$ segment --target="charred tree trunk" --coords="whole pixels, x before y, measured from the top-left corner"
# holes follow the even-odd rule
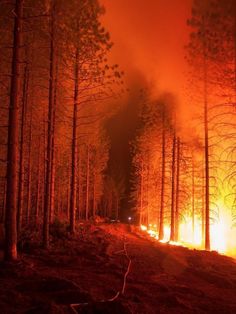
[[[49,85],[49,93],[48,116],[48,120],[47,139],[46,162],[45,190],[44,204],[43,230],[43,244],[44,248],[49,248],[49,222],[50,208],[51,176],[51,167],[52,163],[51,159],[52,155],[52,142],[53,120],[53,116],[54,94],[54,88],[55,79],[54,81],[55,71],[55,51],[54,28],[54,23],[55,6],[52,0],[51,5],[50,32],[51,37],[50,44],[50,71],[49,76],[50,74]]]
[[[77,170],[78,148],[77,131],[78,117],[78,100],[79,78],[79,52],[77,48],[76,52],[75,61],[74,84],[74,102],[73,121],[72,148],[71,181],[71,186],[70,207],[70,232],[73,234],[75,231],[75,222],[76,204],[77,182]]]
[[[160,208],[159,227],[159,240],[163,240],[164,236],[164,207],[165,189],[165,169],[166,157],[166,153],[165,151],[166,147],[165,141],[166,143],[165,118],[165,114],[163,111],[162,124],[162,168],[161,173],[162,171],[161,186],[161,201]]]
[[[206,250],[210,250],[210,216],[209,197],[209,146],[208,127],[208,113],[207,104],[205,101],[204,112],[204,120],[205,128],[204,126],[205,132],[205,248]]]
[[[201,214],[202,222],[202,245],[204,248],[205,242],[205,187],[204,183],[205,183],[204,179],[203,180],[202,191],[202,210],[201,212],[202,216]],[[203,179],[204,178],[204,174],[203,172]]]
[[[176,135],[175,132],[173,137],[172,156],[172,178],[171,197],[171,217],[170,236],[170,241],[174,241],[175,239],[175,191],[176,183],[175,185],[176,171]]]
[[[207,56],[206,49],[206,40],[204,37],[204,44],[203,42],[204,48],[203,56],[204,86],[204,92],[203,90],[204,96],[204,140],[205,170],[205,248],[206,250],[210,250],[210,206],[209,185],[209,138],[208,117],[208,90],[207,86],[208,82]],[[203,25],[205,25],[205,21],[203,21]],[[205,29],[204,32],[205,34]]]
[[[20,70],[20,52],[22,32],[23,4],[23,0],[16,0],[14,12],[14,32],[13,49],[12,62],[11,79],[10,100],[8,124],[7,167],[7,178],[6,201],[5,229],[6,233],[5,250],[5,260],[13,261],[17,259],[17,220],[16,222],[17,214],[17,185],[18,147],[19,125],[18,119],[19,113],[19,92]]]
[[[177,151],[176,168],[176,191],[175,208],[175,241],[178,242],[179,238],[179,199],[180,181],[180,144],[180,139],[181,138],[177,137],[177,144],[176,142],[177,147]]]

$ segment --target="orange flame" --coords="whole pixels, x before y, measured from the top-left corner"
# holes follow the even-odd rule
[[[210,227],[211,249],[212,251],[216,251],[222,254],[228,255],[236,258],[236,228],[232,228],[232,221],[230,209],[225,205],[223,201],[218,201],[217,203],[219,210],[219,215],[218,219],[213,221]],[[169,241],[170,237],[170,226],[164,225],[164,239],[159,242],[163,243],[167,242],[172,245],[179,245],[191,248],[204,249],[204,243],[202,233],[202,223],[201,219],[196,217],[193,231],[192,220],[189,216],[185,221],[180,224],[179,229],[179,242]],[[158,235],[157,226],[149,223],[149,226],[142,225],[140,226],[141,230],[146,232],[153,238],[158,239]]]

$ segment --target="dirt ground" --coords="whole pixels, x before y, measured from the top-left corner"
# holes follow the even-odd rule
[[[0,314],[21,313],[59,313],[86,313],[119,314],[186,313],[236,313],[236,264],[234,259],[211,252],[200,251],[159,243],[127,225],[117,224],[104,224],[98,225],[82,224],[74,237],[65,236],[53,240],[49,252],[32,245],[24,249],[17,264],[5,264],[1,261],[0,270]]]

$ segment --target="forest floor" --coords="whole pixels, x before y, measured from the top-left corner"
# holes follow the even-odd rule
[[[168,313],[176,314],[181,313],[236,313],[236,260],[213,252],[197,251],[158,242],[149,238],[144,234],[127,225],[117,224],[108,224],[95,225],[83,223],[74,237],[61,235],[52,241],[50,250],[46,251],[32,245],[24,248],[24,253],[21,253],[19,262],[15,264],[0,263],[0,314],[21,313],[59,313],[81,313],[124,314],[133,313],[137,314]]]

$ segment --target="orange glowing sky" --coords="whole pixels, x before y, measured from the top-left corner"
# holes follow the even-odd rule
[[[184,60],[184,46],[188,40],[188,28],[185,21],[190,17],[191,9],[191,0],[100,0],[106,9],[106,13],[103,19],[103,23],[110,33],[114,46],[112,50],[112,59],[119,64],[121,68],[125,70],[127,77],[132,76],[132,70],[139,71],[149,83],[152,82],[158,91],[171,91],[177,95],[179,99],[183,99],[184,87],[185,84],[184,73],[188,70]]]

